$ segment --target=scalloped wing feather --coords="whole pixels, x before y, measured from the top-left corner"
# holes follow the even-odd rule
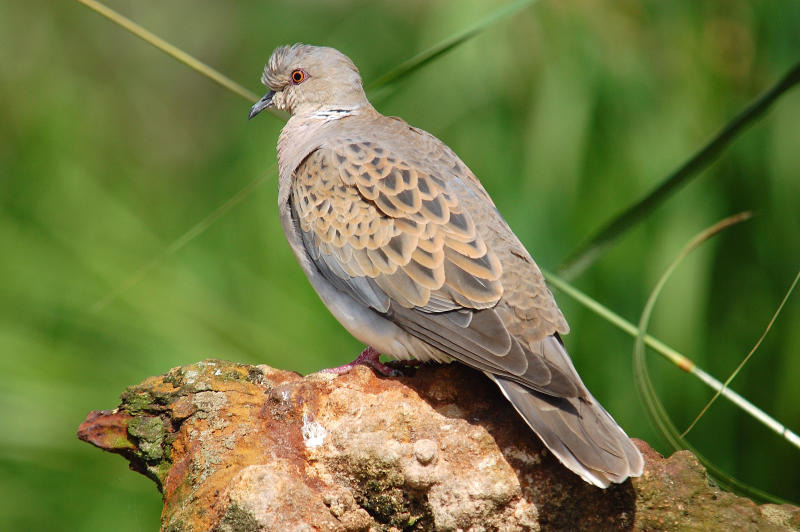
[[[544,352],[542,339],[567,327],[534,263],[500,216],[475,178],[457,159],[453,162],[426,158],[451,172],[467,172],[458,179],[441,177],[419,161],[388,150],[376,142],[345,139],[313,151],[297,168],[291,191],[291,204],[310,257],[333,284],[436,347],[470,365],[551,394],[573,397],[585,393],[570,363]],[[432,152],[446,159],[455,156],[420,131],[410,130]],[[497,253],[485,243],[487,236],[517,271],[504,270]],[[523,293],[513,293],[503,288],[507,283]],[[544,297],[533,297],[543,290]]]
[[[328,149],[319,149],[311,153],[296,170],[291,198],[300,226],[315,259],[326,262],[329,269],[344,278],[363,276],[372,280],[393,301],[405,307],[435,312],[460,308],[480,309],[496,305],[502,296],[502,267],[496,255],[489,250],[471,219],[460,207],[456,198],[447,192],[443,181],[381,154],[383,150],[365,142],[347,144],[345,154]]]

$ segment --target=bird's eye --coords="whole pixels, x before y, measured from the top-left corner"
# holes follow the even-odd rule
[[[291,74],[291,80],[294,85],[299,84],[306,80],[308,76],[304,70],[300,69],[294,69]]]

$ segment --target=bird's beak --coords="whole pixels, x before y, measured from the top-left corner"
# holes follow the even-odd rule
[[[275,92],[276,91],[270,90],[266,95],[259,100],[256,104],[252,106],[250,110],[248,119],[251,119],[257,115],[265,109],[272,107],[272,102]]]

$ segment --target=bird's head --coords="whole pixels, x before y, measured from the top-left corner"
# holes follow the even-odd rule
[[[349,58],[337,50],[327,47],[318,47],[299,43],[294,45],[278,47],[272,54],[261,78],[262,83],[271,90],[251,108],[249,117],[252,118],[264,109],[273,108],[286,111],[293,115],[311,113],[328,109],[354,109],[368,103],[362,85],[361,78],[357,69]]]

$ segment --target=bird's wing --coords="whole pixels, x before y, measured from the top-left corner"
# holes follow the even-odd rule
[[[448,148],[427,133],[411,130],[418,143],[413,153],[388,148],[396,144],[365,140],[328,143],[310,154],[296,169],[289,201],[308,257],[328,282],[408,332],[465,364],[485,372],[562,463],[589,482],[600,487],[641,474],[644,460],[632,442],[584,386],[557,334],[568,329],[535,263],[502,219],[478,181]]]
[[[379,143],[364,140],[329,144],[313,152],[296,168],[290,201],[309,258],[329,282],[409,332],[466,364],[554,396],[583,396],[585,391],[575,371],[561,353],[547,348],[542,342],[519,341],[509,330],[509,314],[515,311],[507,305],[516,296],[504,297],[503,265],[482,236],[472,216],[448,185],[447,177]]]

